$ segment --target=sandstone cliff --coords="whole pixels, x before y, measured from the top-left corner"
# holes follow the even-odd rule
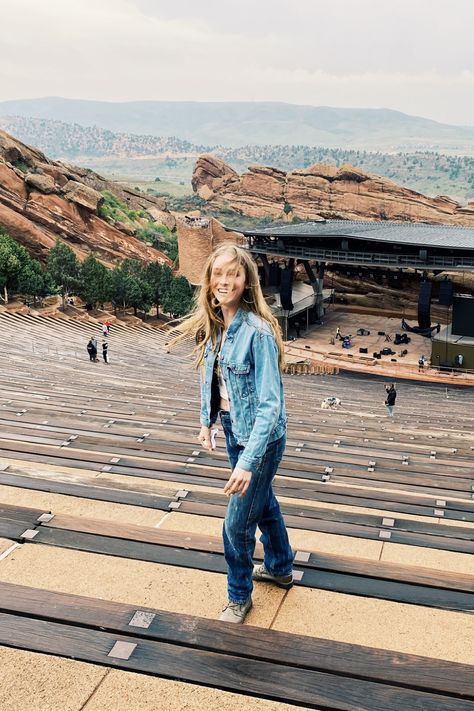
[[[202,155],[196,163],[193,174],[192,185],[195,192],[213,207],[221,209],[231,209],[251,217],[265,217],[290,220],[294,217],[306,220],[322,218],[335,219],[366,219],[422,222],[474,226],[474,201],[463,207],[451,198],[442,196],[430,198],[409,189],[401,187],[388,179],[362,171],[350,165],[345,165],[338,169],[332,165],[317,164],[307,169],[288,172],[265,166],[250,166],[247,173],[239,175],[223,161],[212,155]]]
[[[99,216],[99,208],[103,199],[101,191],[110,190],[133,210],[147,210],[151,221],[162,215],[160,222],[174,219],[167,210],[165,200],[143,195],[106,180],[92,171],[49,160],[43,153],[16,140],[7,133],[0,131],[0,225],[14,238],[28,249],[32,255],[44,261],[57,236],[68,244],[81,260],[92,250],[108,266],[127,257],[145,261],[154,260],[170,263],[166,255],[132,236],[129,229],[110,224]]]

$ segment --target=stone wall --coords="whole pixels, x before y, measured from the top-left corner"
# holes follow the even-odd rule
[[[236,244],[243,244],[245,240],[237,232],[228,232],[218,220],[211,218],[205,226],[194,225],[182,220],[178,220],[177,225],[179,260],[179,272],[193,284],[199,284],[206,260],[214,249],[223,243]]]

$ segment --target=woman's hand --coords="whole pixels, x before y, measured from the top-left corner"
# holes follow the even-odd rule
[[[244,496],[249,486],[251,480],[252,472],[244,470],[238,467],[233,470],[232,474],[224,488],[224,493],[228,496],[233,494],[240,493],[240,496]]]
[[[215,436],[211,437],[212,432],[210,428],[202,426],[200,432],[198,436],[199,441],[202,447],[211,453],[216,448],[215,441]]]

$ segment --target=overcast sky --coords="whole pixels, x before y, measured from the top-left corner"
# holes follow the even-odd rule
[[[391,108],[445,122],[474,125],[474,0],[399,0],[390,3],[383,0],[227,0],[0,0],[0,100],[49,96],[103,100],[270,100],[304,104],[346,107]]]

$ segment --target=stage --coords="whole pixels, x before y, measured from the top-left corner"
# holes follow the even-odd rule
[[[407,333],[411,339],[409,344],[394,345],[393,340],[396,333],[405,333],[401,328],[401,318],[385,317],[382,312],[378,315],[346,312],[328,307],[322,326],[310,326],[309,331],[302,331],[302,337],[286,344],[287,361],[296,363],[308,359],[316,363],[332,364],[342,370],[368,373],[395,380],[399,378],[431,382],[455,383],[474,386],[474,373],[460,373],[454,374],[443,372],[429,366],[431,356],[432,340],[413,333]],[[343,350],[341,341],[333,340],[338,326],[343,335],[352,334],[352,348]],[[394,351],[396,355],[385,355],[378,359],[373,359],[373,353],[378,352],[386,347]],[[423,372],[419,372],[418,361],[421,354],[427,359]],[[371,331],[369,336],[357,336],[356,332],[360,327]],[[391,337],[393,341],[386,341],[385,335],[378,336],[378,332],[383,332]],[[359,351],[360,347],[367,348],[368,353],[362,355]],[[409,352],[403,357],[399,355],[404,349]],[[474,356],[474,339],[470,339],[473,343]]]

